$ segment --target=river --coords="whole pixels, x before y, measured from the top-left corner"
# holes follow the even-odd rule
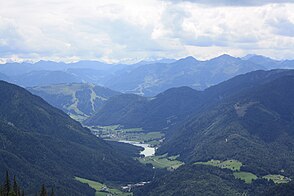
[[[140,152],[140,154],[145,156],[146,157],[153,156],[155,153],[155,147],[152,147],[148,144],[140,143],[135,141],[119,140],[119,142],[121,142],[131,144],[136,146],[143,147],[144,149],[144,150]]]

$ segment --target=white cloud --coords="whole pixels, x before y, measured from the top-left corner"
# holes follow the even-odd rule
[[[292,0],[168,0],[166,1],[175,2],[186,2],[184,1],[195,3],[204,5],[209,6],[237,6],[241,7],[246,6],[257,6],[269,4],[278,3],[294,3],[294,1]]]
[[[264,2],[262,6],[244,7],[203,6],[192,2],[182,2],[173,3],[169,1],[151,0],[143,0],[139,2],[134,0],[102,0],[41,0],[1,0],[0,13],[0,59],[15,59],[34,60],[45,59],[58,60],[97,59],[114,62],[118,61],[135,60],[146,58],[177,58],[189,55],[202,59],[209,58],[223,53],[227,53],[238,56],[253,53],[268,55],[277,58],[293,58],[294,40],[293,35],[294,13],[294,4],[267,4],[274,1]]]

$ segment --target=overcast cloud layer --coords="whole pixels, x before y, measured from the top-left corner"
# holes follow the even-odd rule
[[[199,59],[207,59],[226,53],[236,56],[241,56],[254,53],[281,59],[293,59],[294,43],[294,6],[293,1],[280,1],[266,0],[256,1],[250,0],[246,1],[228,0],[216,1],[192,0],[188,1],[170,0],[109,0],[105,1],[93,0],[0,0],[0,62],[12,60],[16,61],[27,60],[38,60],[73,61],[83,59],[95,59],[110,62],[129,62],[144,59],[169,58],[178,58],[191,55]]]
[[[168,0],[166,1],[175,2],[183,2],[188,1],[194,3],[206,5],[211,6],[258,6],[267,4],[278,3],[294,3],[294,0]]]

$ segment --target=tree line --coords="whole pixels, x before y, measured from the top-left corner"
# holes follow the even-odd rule
[[[0,185],[0,196],[24,196],[25,194],[25,193],[24,189],[20,187],[16,179],[16,176],[13,177],[13,182],[10,180],[9,173],[10,172],[6,171],[4,182]],[[50,194],[48,192],[44,184],[43,184],[39,192],[35,194],[37,195],[35,196],[56,196],[52,187]]]

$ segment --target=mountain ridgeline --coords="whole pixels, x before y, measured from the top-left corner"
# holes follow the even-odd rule
[[[84,128],[77,122],[73,120],[62,111],[51,106],[39,97],[33,95],[23,88],[1,81],[0,82],[0,172],[2,175],[7,170],[17,176],[21,185],[25,190],[26,194],[35,193],[43,183],[48,187],[55,187],[56,194],[61,195],[89,195],[94,194],[94,190],[85,185],[74,180],[74,177],[82,177],[102,182],[110,182],[116,184],[147,180],[152,174],[150,170],[128,156],[127,153],[122,153],[122,148],[134,148],[128,145],[117,147],[92,135],[88,129]]]
[[[216,105],[224,100],[252,87],[263,84],[276,78],[283,76],[291,75],[293,71],[283,70],[275,70],[271,71],[257,71],[238,76],[202,91],[198,91],[188,87],[180,87],[170,89],[154,97],[147,98],[136,95],[119,95],[111,98],[98,110],[96,114],[84,122],[89,125],[105,125],[120,124],[129,127],[141,127],[147,130],[167,130],[174,126],[176,126],[184,120],[191,117],[197,113],[204,111],[213,105]]]
[[[104,86],[119,92],[128,93],[132,93],[147,96],[154,96],[170,88],[186,86],[199,90],[203,90],[211,86],[219,83],[238,75],[257,70],[284,69],[294,68],[294,60],[286,60],[280,61],[257,55],[251,55],[241,58],[237,58],[227,55],[223,55],[206,61],[199,61],[192,57],[188,57],[178,60],[166,59],[148,62],[141,62],[133,64],[109,64],[96,61],[82,61],[74,63],[69,63],[42,61],[35,63],[8,63],[0,66],[0,78],[25,87],[44,86],[63,83],[92,83],[97,85]]]

